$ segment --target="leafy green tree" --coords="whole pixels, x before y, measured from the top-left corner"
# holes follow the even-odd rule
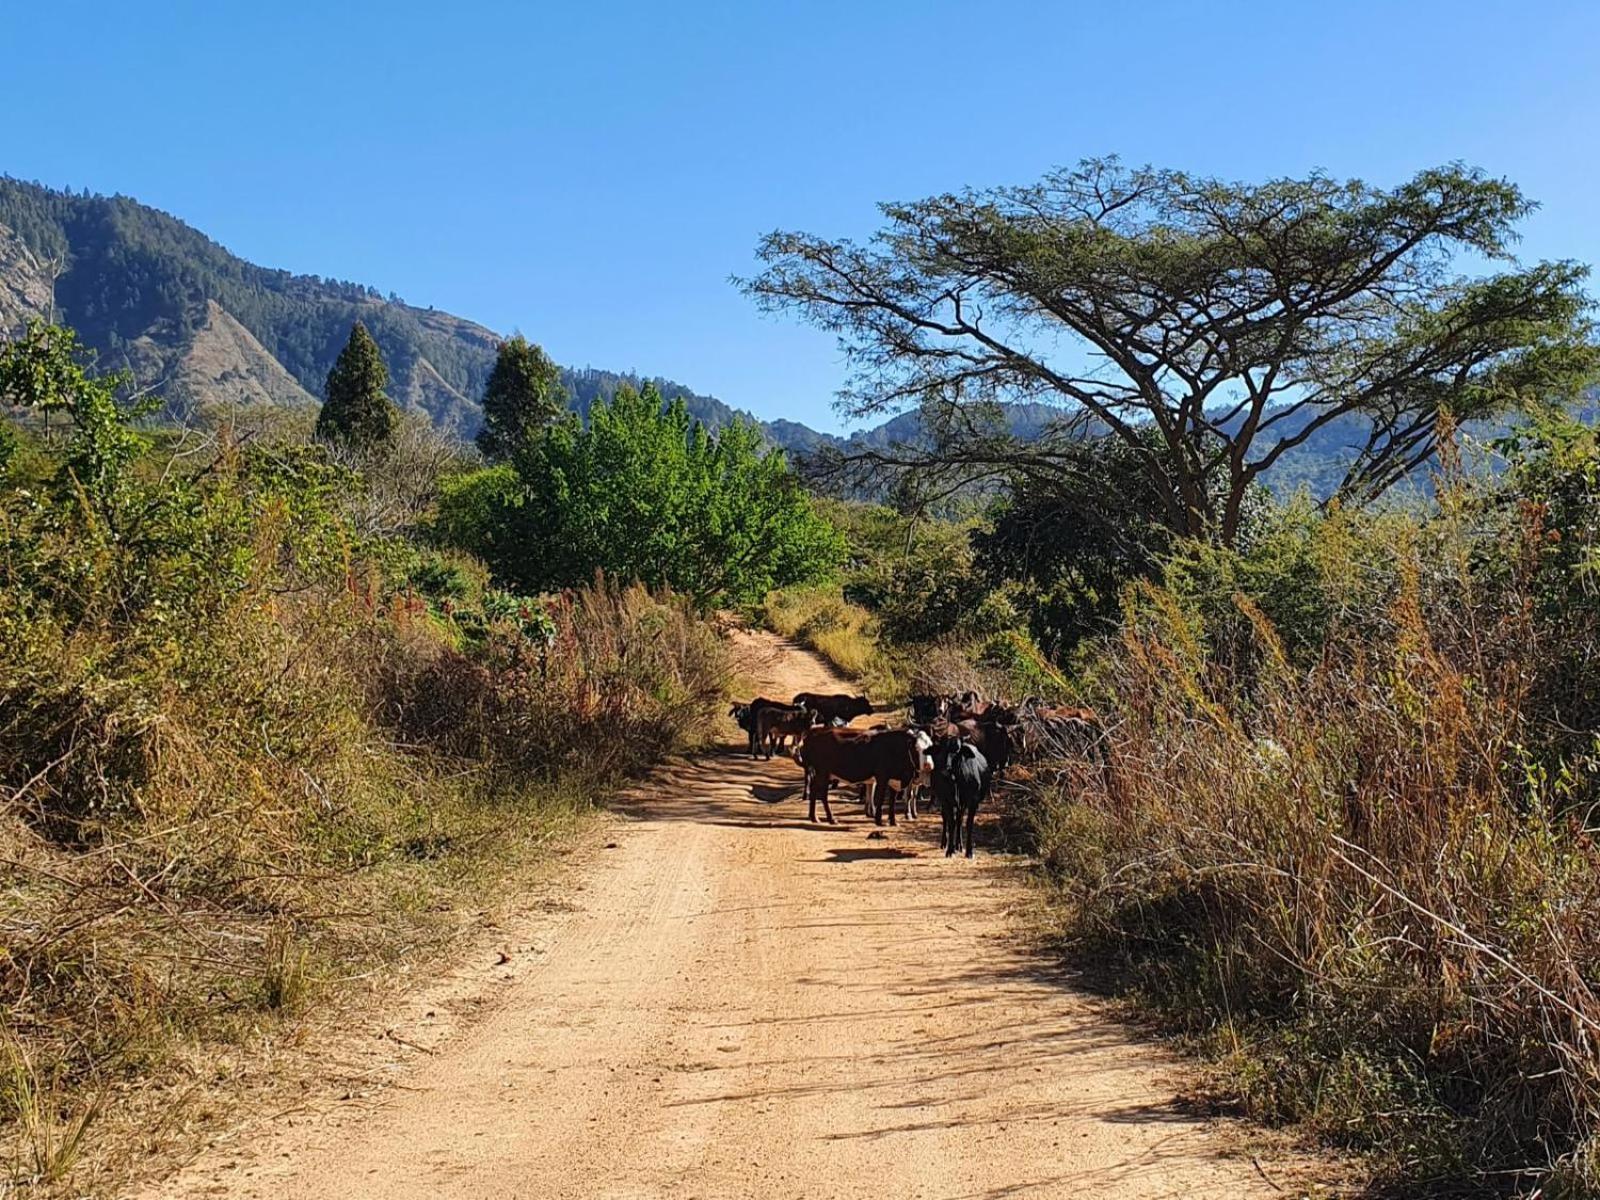
[[[137,395],[125,400],[119,398],[132,382],[125,373],[93,374],[89,358],[72,330],[33,320],[21,338],[0,345],[0,403],[47,413],[63,411],[73,424],[65,463],[72,479],[107,519],[115,517],[129,467],[149,443],[130,423],[160,406],[157,399]]]
[[[1461,423],[1529,399],[1569,395],[1600,366],[1580,264],[1547,261],[1474,278],[1457,273],[1457,253],[1509,264],[1517,225],[1534,207],[1512,184],[1456,167],[1425,171],[1392,190],[1319,176],[1246,185],[1099,160],[1051,173],[1036,185],[947,195],[883,208],[888,224],[867,246],[800,233],[774,232],[758,248],[766,270],[743,286],[764,308],[790,310],[837,334],[856,373],[843,405],[857,417],[918,405],[935,434],[928,447],[867,448],[853,455],[886,468],[992,478],[997,471],[1050,476],[1075,467],[1070,444],[1088,433],[1110,433],[1138,456],[1166,527],[1183,534],[1235,541],[1260,473],[1343,418],[1360,417],[1361,437],[1338,492],[1345,500],[1373,497],[1433,454],[1441,414]],[[1027,445],[981,417],[1002,400],[1058,403],[1066,417],[1053,435]]]
[[[325,401],[317,419],[316,433],[319,438],[361,450],[370,450],[385,444],[392,436],[399,417],[397,409],[384,390],[388,382],[388,372],[378,347],[362,322],[358,321],[353,325],[348,341],[327,377]]]
[[[530,593],[588,583],[596,571],[683,591],[701,604],[754,602],[774,588],[819,579],[831,572],[843,555],[840,534],[816,510],[779,453],[765,448],[755,427],[737,422],[711,437],[678,401],[664,408],[659,391],[649,384],[641,391],[623,387],[610,402],[595,403],[587,425],[571,414],[519,448],[510,463],[518,485],[513,495],[504,467],[488,469],[453,485],[441,499],[440,529],[486,557],[500,579],[521,592]]]
[[[567,409],[567,395],[562,385],[560,369],[539,346],[531,344],[519,333],[500,344],[495,363],[482,398],[484,425],[477,437],[477,443],[485,458],[493,462],[508,459],[516,450],[534,437]]]

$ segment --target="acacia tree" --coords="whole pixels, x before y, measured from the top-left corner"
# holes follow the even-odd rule
[[[560,369],[539,346],[531,344],[519,333],[499,345],[495,366],[487,382],[482,400],[484,425],[477,437],[478,447],[489,461],[500,461],[509,457],[523,444],[562,414],[567,409],[567,397],[560,378]]]
[[[1159,501],[1158,519],[1180,533],[1234,539],[1253,483],[1287,452],[1341,421],[1362,431],[1338,493],[1349,500],[1373,497],[1432,454],[1441,413],[1459,421],[1487,415],[1523,398],[1566,395],[1594,374],[1597,363],[1582,266],[1568,261],[1518,266],[1510,254],[1517,224],[1533,207],[1512,184],[1457,167],[1425,171],[1391,191],[1316,175],[1249,186],[1148,168],[1133,171],[1108,158],[1053,172],[1033,186],[961,192],[881,208],[887,223],[866,246],[799,233],[773,232],[758,247],[765,270],[740,285],[766,310],[790,310],[837,335],[853,373],[839,403],[853,417],[922,406],[927,443],[842,455],[833,465],[939,473],[965,483],[975,478],[1072,472],[1081,459],[1072,446],[1087,434],[1109,434],[1137,455]],[[1025,443],[1006,433],[997,402],[1043,400],[1061,405],[1064,418],[1038,442]],[[1505,265],[1503,270],[1470,279],[1452,266],[1462,252]]]
[[[398,410],[385,392],[389,375],[378,346],[362,322],[356,321],[348,340],[327,377],[325,400],[317,418],[316,433],[319,438],[360,451],[368,451],[381,447],[390,440],[399,417]]]

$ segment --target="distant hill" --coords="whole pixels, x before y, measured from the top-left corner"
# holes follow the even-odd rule
[[[405,408],[426,414],[440,427],[469,438],[481,424],[480,398],[500,335],[478,323],[431,308],[421,308],[362,284],[260,267],[239,257],[177,218],[126,197],[68,192],[0,176],[0,337],[12,333],[34,315],[72,325],[107,367],[129,368],[143,385],[154,386],[175,413],[218,401],[308,405],[319,402],[326,375],[356,319],[362,320],[376,338],[391,372],[391,393]],[[1350,419],[1332,423],[1283,459],[1268,479],[1281,492],[1303,484],[1319,495],[1334,487],[1365,433],[1362,421]],[[907,412],[845,439],[785,419],[757,423],[773,443],[799,455],[843,444],[881,449],[926,440],[918,415]],[[635,373],[585,367],[563,369],[574,410],[585,415],[596,400],[646,380]],[[669,379],[653,378],[667,400],[681,398],[692,415],[713,430],[749,414]],[[1007,424],[1017,436],[1034,437],[1060,413],[1047,405],[1007,405]]]
[[[328,371],[355,320],[363,320],[378,342],[391,372],[391,394],[406,408],[425,413],[439,426],[469,437],[482,421],[478,403],[500,335],[477,323],[430,308],[420,308],[361,284],[261,267],[240,258],[177,218],[131,199],[62,191],[0,177],[0,334],[14,332],[29,316],[52,318],[73,326],[106,366],[132,369],[142,384],[157,386],[175,412],[213,401],[267,400],[285,405],[317,402]],[[635,373],[586,368],[565,370],[565,379],[580,413],[623,383],[643,383]],[[715,429],[740,416],[731,406],[668,379],[654,380],[668,399],[681,398],[694,416]],[[768,432],[778,444],[812,444],[824,436],[789,421]]]

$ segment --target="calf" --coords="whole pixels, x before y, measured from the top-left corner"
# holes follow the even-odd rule
[[[909,697],[909,706],[914,725],[928,726],[947,716],[952,701],[950,697],[931,694],[916,694]]]
[[[739,727],[747,733],[750,757],[757,757],[759,744],[757,728],[759,716],[762,710],[770,706],[788,707],[783,702],[763,697],[759,697],[746,704],[735,704],[730,710],[729,715],[734,718]]]
[[[823,727],[808,729],[794,755],[804,768],[809,820],[816,821],[816,804],[820,798],[828,824],[835,823],[828,800],[829,787],[834,780],[852,783],[872,783],[874,797],[888,799],[889,824],[896,824],[893,785],[909,787],[920,773],[922,754],[915,734],[907,729],[872,732]],[[874,813],[875,823],[884,823],[881,802]]]
[[[792,705],[810,708],[817,713],[824,724],[837,721],[846,723],[856,717],[869,714],[874,710],[866,696],[852,696],[840,693],[830,694],[803,692],[796,695],[792,701]]]
[[[757,714],[755,734],[757,744],[764,752],[766,758],[770,760],[774,748],[784,746],[786,739],[793,738],[797,742],[814,723],[814,713],[808,708],[768,704]]]
[[[989,764],[980,749],[969,741],[956,736],[947,736],[934,743],[932,750],[932,787],[941,811],[941,845],[947,857],[954,855],[965,841],[965,857],[973,858],[975,818],[988,789],[992,774]]]

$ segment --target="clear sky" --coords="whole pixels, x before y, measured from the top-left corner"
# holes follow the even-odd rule
[[[361,281],[540,341],[561,362],[663,374],[759,414],[838,428],[830,403],[843,372],[830,337],[757,312],[726,280],[752,271],[756,237],[776,227],[861,237],[876,227],[875,203],[971,185],[1029,183],[1049,167],[1100,154],[1246,180],[1321,169],[1388,185],[1421,168],[1458,159],[1512,179],[1544,207],[1527,225],[1522,255],[1600,261],[1600,1],[1338,0],[1334,2],[1006,3],[989,0],[829,3],[425,3],[420,0],[278,0],[274,3],[3,2],[0,172],[49,184],[127,194],[181,216],[236,252],[265,265]]]

